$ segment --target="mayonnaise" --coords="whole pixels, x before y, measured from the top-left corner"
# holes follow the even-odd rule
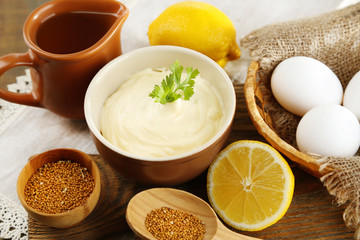
[[[101,131],[104,137],[112,144],[126,152],[145,157],[168,157],[182,154],[201,146],[213,138],[224,124],[225,120],[225,113],[223,104],[215,89],[211,86],[209,82],[198,75],[195,79],[194,92],[193,96],[187,101],[180,99],[170,103],[163,104],[156,102],[149,95],[156,84],[160,86],[163,79],[172,72],[165,68],[163,69],[145,69],[133,75],[116,90],[106,101],[103,107],[101,117]],[[186,72],[183,72],[182,77],[186,78]]]

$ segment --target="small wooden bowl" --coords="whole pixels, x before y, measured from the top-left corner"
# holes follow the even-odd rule
[[[259,133],[261,135],[275,148],[291,160],[296,163],[302,168],[306,171],[315,176],[319,177],[323,175],[320,171],[320,166],[316,159],[300,151],[280,138],[277,133],[273,129],[273,125],[271,118],[265,110],[264,106],[265,104],[264,100],[263,95],[259,86],[260,82],[257,79],[257,72],[259,69],[259,63],[253,60],[250,64],[248,71],[244,88],[245,99],[250,117],[255,127]]]
[[[92,160],[90,156],[80,151],[73,149],[54,149],[31,157],[20,173],[17,182],[17,193],[21,203],[30,216],[43,224],[51,227],[65,229],[77,225],[90,214],[95,207],[99,199],[101,186],[100,177],[100,173],[96,163]],[[46,163],[59,161],[60,160],[71,160],[79,163],[83,166],[86,167],[94,179],[95,186],[93,191],[85,202],[84,204],[69,211],[54,214],[44,213],[34,209],[26,203],[24,191],[29,178],[41,167]]]

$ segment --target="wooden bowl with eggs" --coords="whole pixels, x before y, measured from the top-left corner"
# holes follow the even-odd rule
[[[355,77],[359,71],[360,61],[358,38],[359,34],[359,4],[355,4],[348,7],[316,16],[265,26],[252,32],[240,40],[240,46],[248,51],[252,59],[248,71],[244,89],[245,99],[249,114],[258,132],[275,148],[292,161],[311,174],[318,177],[325,175],[343,170],[344,175],[349,174],[345,171],[352,169],[352,163],[358,163],[360,139],[359,115],[360,103],[359,97],[360,83],[359,75]],[[315,106],[306,110],[304,115],[298,113],[278,97],[278,91],[273,86],[273,75],[276,71],[278,66],[291,57],[308,57],[319,61],[331,70],[337,76],[332,78],[328,73],[325,77],[327,81],[318,82],[318,73],[325,73],[319,67],[301,68],[303,72],[299,72],[297,68],[287,66],[282,73],[287,76],[283,86],[291,82],[291,88],[283,88],[286,97],[284,101],[295,102],[297,107],[303,106],[310,99],[298,98],[297,94],[312,92],[311,98],[317,100],[323,97],[325,89],[329,88],[329,80],[337,77],[340,82],[343,95],[338,98],[338,102],[331,102],[333,108],[341,109],[342,114],[334,115],[330,118],[328,112],[333,113],[337,111],[329,111],[320,118],[311,118],[318,128],[305,129],[309,134],[299,142],[298,130],[302,128],[305,119],[309,119],[308,113],[314,113]],[[326,150],[326,154],[304,148],[303,141],[308,145],[317,145]],[[342,127],[351,133],[354,141],[348,141],[347,135],[336,135]],[[353,147],[344,154],[334,153],[333,149],[339,146],[344,149],[348,147],[347,143]],[[341,123],[332,121],[346,115]],[[322,102],[318,107],[324,108],[329,102]],[[296,69],[297,75],[293,75],[289,78],[288,72],[294,73]],[[351,125],[346,123],[345,118],[351,119]],[[336,94],[327,92],[330,97]],[[333,145],[327,145],[329,139]],[[324,130],[320,135],[318,130]],[[349,95],[348,105],[346,99]],[[302,85],[305,81],[308,85]],[[322,137],[320,142],[318,136]],[[312,71],[316,70],[316,74]]]
[[[273,69],[267,77],[259,77],[259,62],[253,61],[250,65],[244,89],[246,102],[250,116],[258,132],[274,147],[301,167],[315,176],[319,177],[333,170],[329,167],[321,165],[323,161],[317,159],[346,158],[351,158],[358,153],[360,142],[360,134],[358,98],[358,89],[360,85],[360,72],[354,75],[349,82],[341,83],[334,73],[328,67],[315,59],[304,57],[292,57],[284,60]],[[315,87],[316,92],[307,90],[315,82],[322,84]],[[285,61],[288,68],[283,68]],[[295,65],[300,70],[294,70]],[[325,71],[332,74],[323,74]]]

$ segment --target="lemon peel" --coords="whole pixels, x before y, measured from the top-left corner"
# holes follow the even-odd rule
[[[148,34],[150,45],[174,45],[189,48],[202,53],[206,55],[215,61],[223,68],[229,60],[234,60],[239,58],[241,54],[240,48],[236,42],[236,31],[232,22],[227,15],[215,7],[207,3],[196,1],[184,1],[171,5],[166,9],[149,25]]]

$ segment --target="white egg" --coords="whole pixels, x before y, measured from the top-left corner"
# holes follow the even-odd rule
[[[326,104],[314,108],[309,111],[303,116],[298,125],[296,133],[296,140],[299,150],[306,153],[314,153],[323,156],[334,156],[347,157],[355,155],[360,145],[360,124],[355,115],[349,110],[341,105],[333,104]]]
[[[344,93],[343,106],[347,108],[355,114],[359,121],[360,121],[360,71],[359,70],[353,77],[348,84],[346,88]]]
[[[343,95],[343,88],[338,78],[331,69],[321,62],[310,57],[298,56],[286,59],[279,64],[278,65],[273,72],[271,79],[271,88],[274,96],[281,106],[287,110],[297,115],[302,116],[311,109],[322,104],[330,103],[341,104]]]

